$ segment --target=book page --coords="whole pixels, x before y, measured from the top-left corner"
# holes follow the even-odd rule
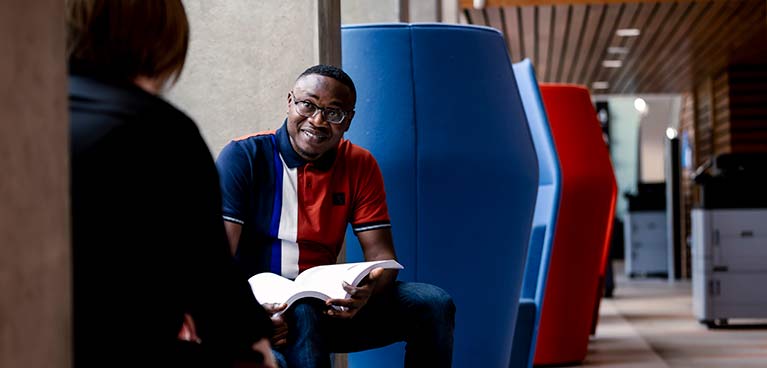
[[[296,287],[301,290],[311,290],[320,292],[332,298],[337,299],[347,298],[348,296],[342,285],[344,281],[355,286],[373,269],[378,267],[399,269],[403,268],[400,264],[392,260],[385,260],[383,261],[376,261],[319,266],[311,268],[301,273],[295,280]]]
[[[294,294],[295,290],[294,282],[288,279],[273,273],[260,273],[253,276],[248,280],[254,295],[259,303],[259,304],[270,303],[286,303],[290,297]]]
[[[301,290],[310,290],[317,291],[333,299],[345,298],[346,292],[342,286],[343,281],[350,282],[354,280],[346,280],[346,276],[348,268],[348,264],[338,264],[334,265],[317,266],[309,269],[301,273],[296,279],[296,287]]]

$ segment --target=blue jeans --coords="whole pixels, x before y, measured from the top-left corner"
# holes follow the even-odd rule
[[[281,367],[319,367],[330,368],[330,353],[344,353],[361,351],[385,346],[400,341],[406,341],[405,367],[451,367],[452,356],[455,306],[450,296],[442,289],[429,284],[396,282],[391,291],[373,296],[365,306],[349,321],[326,316],[321,312],[327,308],[322,302],[313,298],[307,298],[295,303],[285,315],[288,326],[287,344],[274,352]]]

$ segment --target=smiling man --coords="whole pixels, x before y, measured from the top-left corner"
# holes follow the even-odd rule
[[[311,267],[335,263],[343,242],[347,225],[351,224],[367,261],[396,258],[385,196],[383,180],[378,164],[368,151],[342,138],[354,116],[356,93],[353,81],[346,73],[335,67],[317,64],[303,72],[287,95],[287,117],[279,130],[254,134],[231,141],[216,160],[222,183],[225,225],[233,253],[238,263],[248,276],[267,271],[293,279],[301,272]],[[426,284],[397,282],[395,270],[375,269],[360,287],[342,285],[352,297],[345,299],[333,299],[324,304],[314,300],[297,302],[286,313],[272,317],[275,333],[272,339],[282,365],[290,367],[330,367],[330,352],[352,352],[383,346],[399,341],[407,341],[406,366],[449,367],[451,363],[455,307],[449,295],[438,287]],[[286,306],[263,305],[272,314],[282,311]],[[331,306],[345,307],[339,311]]]

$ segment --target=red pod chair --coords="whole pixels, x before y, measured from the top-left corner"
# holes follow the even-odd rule
[[[560,159],[562,185],[559,212],[554,235],[554,241],[534,360],[534,365],[557,365],[578,363],[585,359],[596,301],[595,297],[600,287],[599,278],[603,275],[616,199],[617,187],[611,162],[588,90],[580,86],[556,84],[541,84],[540,89],[557,151]]]

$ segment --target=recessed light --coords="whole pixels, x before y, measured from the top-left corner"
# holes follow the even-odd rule
[[[666,135],[668,139],[672,139],[676,138],[678,134],[677,130],[672,127],[668,127],[666,130]]]
[[[622,54],[620,55],[628,54],[629,50],[627,47],[624,47],[612,46],[607,48],[607,53],[612,54]]]
[[[618,68],[622,67],[622,60],[603,60],[602,65],[607,68]]]
[[[609,83],[606,81],[596,81],[592,83],[592,89],[599,90],[604,90],[609,88]]]
[[[617,36],[626,37],[632,37],[639,36],[641,32],[640,31],[639,29],[633,28],[630,28],[626,29],[619,29],[615,32]]]
[[[648,111],[648,107],[646,101],[642,98],[636,98],[634,101],[634,106],[636,110],[636,111],[640,113],[640,115],[645,115]]]

